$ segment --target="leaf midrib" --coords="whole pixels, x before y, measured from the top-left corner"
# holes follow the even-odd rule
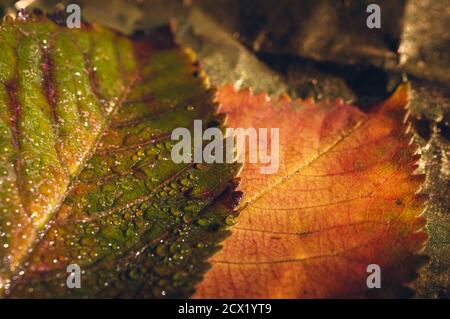
[[[335,142],[331,144],[325,149],[317,155],[303,165],[295,169],[295,171],[291,173],[281,177],[268,187],[263,190],[251,198],[244,206],[239,209],[240,212],[242,212],[260,199],[266,194],[271,191],[278,186],[288,181],[292,178],[296,176],[298,173],[311,165],[339,145],[344,141],[355,133],[362,127],[370,120],[373,118],[369,115],[367,115],[367,118],[361,121],[357,122],[347,134],[342,134]]]

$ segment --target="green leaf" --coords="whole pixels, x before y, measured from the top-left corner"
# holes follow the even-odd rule
[[[193,119],[200,119],[212,126],[220,125],[213,99],[214,91],[208,88],[192,53],[175,45],[168,30],[159,30],[145,36],[127,37],[97,25],[85,25],[80,29],[69,29],[41,16],[33,16],[12,20],[4,20],[0,30],[0,221],[0,291],[8,296],[15,297],[181,297],[189,295],[207,267],[206,259],[217,250],[217,243],[227,235],[226,225],[241,194],[233,192],[234,181],[240,166],[233,164],[175,164],[170,157],[172,129],[179,127],[193,128]],[[81,267],[81,288],[70,289],[66,286],[67,268],[72,263]]]

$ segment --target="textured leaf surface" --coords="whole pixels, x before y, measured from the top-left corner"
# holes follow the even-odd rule
[[[421,258],[415,255],[422,248],[427,236],[421,230],[425,221],[420,216],[424,208],[425,195],[417,194],[425,176],[414,174],[418,157],[411,142],[406,123],[409,87],[403,84],[388,100],[364,112],[354,106],[345,104],[341,101],[315,103],[311,100],[290,100],[283,98],[273,101],[263,94],[254,96],[248,91],[235,92],[231,86],[224,87],[217,93],[221,111],[227,113],[227,127],[255,128],[268,127],[280,128],[280,169],[276,175],[260,175],[260,164],[244,164],[239,189],[245,194],[240,206],[238,224],[232,228],[232,236],[224,241],[223,249],[209,260],[214,265],[197,288],[196,297],[286,298],[361,297],[369,293],[366,284],[368,264],[378,264],[381,268],[382,288],[370,291],[377,296],[388,296],[402,292],[399,287],[413,275]]]
[[[0,31],[0,123],[1,127],[0,184],[0,290],[12,297],[143,297],[186,296],[207,265],[202,261],[214,252],[215,243],[226,235],[225,222],[237,197],[231,190],[215,201],[229,186],[238,169],[236,165],[205,165],[175,164],[170,157],[171,146],[170,133],[176,127],[193,127],[193,119],[200,119],[212,126],[219,125],[215,117],[216,108],[212,100],[213,92],[206,87],[200,71],[190,52],[176,47],[168,32],[160,31],[144,37],[129,38],[96,25],[85,25],[80,29],[67,29],[39,15],[13,21],[7,20],[2,23]],[[82,269],[82,289],[66,288],[67,265],[77,263]]]

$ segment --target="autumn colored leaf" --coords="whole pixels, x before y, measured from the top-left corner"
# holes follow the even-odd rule
[[[244,164],[239,189],[245,194],[239,208],[238,224],[232,228],[232,235],[223,242],[223,249],[211,258],[212,268],[198,286],[194,297],[223,298],[317,298],[332,297],[397,296],[408,291],[402,287],[413,275],[422,258],[417,255],[426,240],[426,234],[422,231],[425,221],[421,216],[426,196],[419,193],[424,176],[414,174],[419,156],[408,132],[408,104],[409,86],[405,84],[399,87],[389,99],[364,111],[339,101],[290,100],[286,98],[271,100],[264,94],[253,95],[248,91],[237,92],[230,86],[222,87],[217,94],[221,112],[227,113],[227,126],[245,128],[280,128],[280,168],[276,174],[262,175],[259,169],[266,164]],[[368,267],[372,264],[379,265],[381,270],[381,289],[371,289],[367,287]]]
[[[216,249],[216,245],[227,233],[225,229],[239,195],[229,189],[240,166],[232,164],[175,164],[170,157],[172,129],[179,127],[192,128],[194,119],[201,119],[210,126],[220,126],[213,100],[214,92],[207,88],[205,80],[191,52],[175,45],[168,30],[159,30],[147,35],[127,37],[98,25],[83,25],[81,29],[67,29],[40,15],[27,16],[22,12],[17,19],[3,21],[0,30],[0,295],[11,297],[154,297],[187,296],[208,265],[204,262]],[[82,288],[67,289],[67,265],[77,264],[82,270]]]

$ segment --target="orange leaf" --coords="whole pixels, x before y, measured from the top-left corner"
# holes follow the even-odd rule
[[[240,206],[238,224],[232,230],[232,234],[223,244],[223,249],[211,258],[212,267],[198,287],[195,297],[240,298],[314,298],[337,297],[390,296],[402,293],[402,284],[411,279],[421,258],[415,254],[422,248],[427,236],[421,229],[426,221],[421,216],[427,196],[418,193],[425,176],[414,174],[419,156],[407,132],[407,113],[409,86],[404,84],[386,101],[364,112],[352,105],[345,104],[341,101],[315,103],[311,100],[290,100],[286,97],[272,102],[265,94],[253,95],[248,91],[237,92],[230,86],[222,87],[217,94],[221,112],[227,113],[227,126],[235,128],[280,128],[280,166],[277,174],[261,175],[260,168],[266,164],[245,164],[241,176],[240,190],[245,194]],[[381,270],[381,289],[368,289],[366,281],[371,272],[367,270],[369,264],[378,264]]]

